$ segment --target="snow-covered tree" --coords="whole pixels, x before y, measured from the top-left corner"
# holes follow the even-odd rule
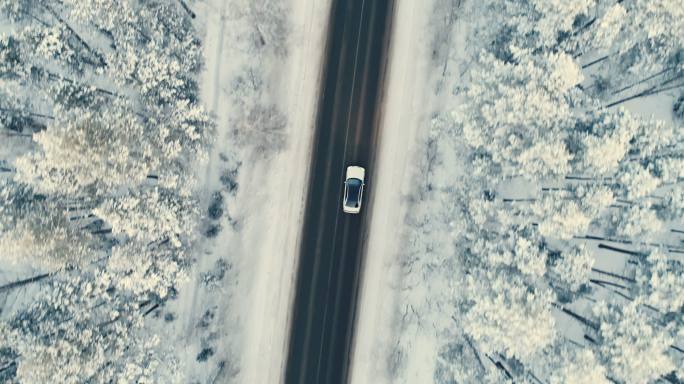
[[[16,313],[7,320],[0,323],[1,345],[14,351],[16,367],[16,381],[24,383],[45,383],[49,382],[70,383],[93,382],[153,382],[163,378],[171,379],[175,376],[173,364],[169,364],[161,351],[157,349],[159,338],[154,335],[147,335],[142,331],[143,319],[137,304],[113,296],[106,286],[84,279],[55,280],[37,296],[29,307]]]
[[[674,361],[668,353],[669,348],[673,341],[672,336],[667,329],[663,329],[649,322],[650,315],[637,303],[631,303],[620,305],[608,305],[604,301],[595,307],[595,313],[600,322],[598,354],[605,363],[609,375],[618,380],[628,383],[647,383],[669,373],[675,369]]]
[[[660,249],[655,249],[647,256],[644,268],[637,269],[637,293],[642,296],[645,303],[663,312],[679,313],[684,308],[684,265],[680,260],[670,258]]]
[[[145,2],[123,1],[113,8],[109,2],[98,0],[64,0],[64,12],[69,18],[86,27],[94,28],[109,39],[111,47],[104,52],[110,75],[120,84],[139,87],[142,102],[152,106],[184,99],[191,99],[196,92],[196,84],[192,75],[199,69],[201,62],[201,52],[199,42],[194,35],[189,20],[176,2]]]
[[[237,144],[253,146],[256,153],[270,153],[274,151],[281,150],[285,145],[287,121],[287,117],[274,105],[265,106],[258,104],[243,111],[243,115],[236,118],[235,122],[234,137]]]
[[[609,383],[605,376],[605,369],[597,361],[591,350],[576,350],[570,351],[566,349],[561,353],[561,357],[566,361],[556,372],[552,373],[549,382],[552,384],[584,384],[588,383],[605,384]]]
[[[521,279],[513,275],[508,275],[502,272],[489,271],[477,276],[469,275],[467,291],[474,303],[465,316],[463,327],[466,333],[476,341],[485,352],[500,352],[509,357],[525,360],[551,343],[556,336],[555,321],[551,313],[550,303],[553,299],[553,293],[547,289],[530,287]]]
[[[539,246],[540,242],[531,228],[513,226],[503,234],[485,233],[481,234],[482,238],[473,240],[468,247],[471,259],[486,266],[486,268],[493,267],[493,268],[505,266],[515,268],[522,274],[532,276],[542,276],[546,271],[546,260],[547,256],[543,249]]]
[[[516,63],[505,63],[485,53],[481,56],[478,65],[479,69],[472,71],[472,83],[465,96],[463,105],[454,115],[459,130],[475,155],[488,160],[490,174],[499,174],[504,178],[518,176],[534,179],[566,174],[570,169],[570,162],[573,157],[564,143],[567,133],[574,125],[571,102],[576,92],[574,86],[581,81],[582,76],[579,68],[572,58],[563,54],[553,54],[540,58],[531,57],[526,51],[520,51]]]
[[[554,237],[565,240],[571,239],[574,236],[586,233],[593,218],[590,212],[584,210],[580,201],[558,199],[551,196],[545,196],[533,204],[533,210],[541,219],[538,229],[542,236]]]
[[[30,189],[23,185],[18,185],[9,181],[0,181],[0,194],[2,201],[0,205],[0,258],[7,264],[25,263],[51,271],[62,268],[66,265],[81,265],[96,258],[101,252],[96,246],[96,241],[88,232],[76,228],[67,215],[66,209],[56,202],[39,195],[35,195]]]
[[[595,261],[594,255],[584,245],[570,246],[567,250],[560,253],[559,257],[554,260],[549,270],[561,283],[572,291],[577,291],[582,284],[586,284],[589,278],[589,274]]]
[[[662,182],[659,178],[653,175],[650,171],[639,164],[631,163],[627,163],[617,174],[617,181],[624,192],[625,197],[630,200],[635,200],[649,195],[657,190],[661,186]]]
[[[660,121],[652,119],[645,119],[631,114],[625,109],[610,111],[600,109],[594,112],[585,114],[579,118],[576,125],[568,132],[570,136],[569,141],[573,148],[575,172],[600,176],[610,176],[619,171],[620,165],[635,158],[644,161],[654,161],[654,156],[673,143],[676,138],[671,126]]]
[[[19,79],[23,79],[27,77],[30,72],[31,66],[26,65],[25,53],[22,49],[21,43],[16,36],[10,35],[2,35],[0,38],[0,78]]]
[[[531,362],[531,370],[537,379],[553,384],[607,384],[611,382],[606,377],[607,372],[595,354],[591,349],[581,347],[583,346],[567,343],[566,339],[559,339],[558,342],[543,350],[535,361]]]
[[[5,88],[0,93],[0,128],[12,133],[21,134],[28,134],[45,129],[46,125],[42,120],[49,119],[52,117],[33,110],[32,102],[23,97],[19,97],[20,90],[9,88]]]
[[[58,113],[56,119],[47,130],[34,134],[34,139],[41,149],[37,152],[25,155],[16,161],[17,179],[34,185],[38,191],[51,194],[74,196],[80,195],[93,196],[107,195],[123,187],[134,187],[142,183],[150,173],[159,168],[160,163],[145,140],[145,127],[137,121],[137,117],[128,110],[121,108],[108,108],[95,111],[81,109]]]
[[[674,183],[680,180],[684,179],[684,157],[676,155],[672,156],[662,156],[655,159],[653,163],[653,172],[666,183]]]
[[[287,5],[283,2],[272,0],[259,0],[249,2],[249,18],[255,29],[259,43],[279,56],[283,56],[287,54],[287,39],[290,27],[287,22],[287,20],[281,16],[288,13]]]
[[[187,257],[184,250],[160,246],[151,246],[147,244],[134,241],[130,241],[124,244],[114,246],[107,260],[106,268],[101,275],[101,279],[122,291],[138,296],[150,294],[161,299],[166,298],[170,288],[181,283],[186,276]]]
[[[10,20],[17,21],[25,18],[30,15],[32,10],[36,5],[36,0],[0,0],[0,12],[8,16]]]
[[[468,67],[465,84],[456,86],[458,108],[452,110],[453,128],[438,133],[454,143],[459,155],[465,157],[469,167],[467,174],[452,172],[442,182],[463,184],[453,200],[466,201],[462,236],[454,236],[455,256],[439,266],[459,265],[452,269],[454,281],[468,281],[466,294],[453,293],[454,319],[482,352],[505,365],[495,367],[517,382],[605,382],[645,383],[660,379],[672,381],[680,361],[681,315],[681,261],[675,254],[643,256],[654,244],[666,242],[664,232],[682,219],[683,138],[678,126],[630,113],[606,98],[617,92],[638,93],[663,81],[681,79],[681,5],[669,0],[551,1],[485,1],[487,27],[478,30],[473,44],[484,49]],[[551,309],[557,300],[563,304],[562,312],[578,321],[586,332],[583,346],[568,337],[557,337]],[[609,268],[593,266],[604,254],[594,252],[595,240],[623,244],[615,247],[602,243],[599,248],[633,255],[622,265],[615,259]],[[599,305],[595,314],[586,314],[587,304],[605,298],[611,305]],[[432,213],[450,206],[427,195]],[[442,220],[436,220],[427,235],[446,233]],[[524,330],[536,327],[540,334],[531,335]],[[598,93],[601,80],[608,85]],[[452,369],[456,375],[470,370]],[[517,197],[505,197],[508,190]]]
[[[623,68],[625,74],[644,76],[666,70],[681,74],[684,69],[684,61],[680,55],[684,47],[681,37],[684,33],[684,10],[680,0],[631,0],[629,1],[611,1],[612,5],[608,7],[592,31],[591,37],[587,39],[592,47],[603,48],[610,54],[611,59],[603,65],[606,70],[618,68]]]
[[[637,238],[646,239],[657,234],[664,229],[664,223],[659,219],[656,210],[652,209],[652,204],[645,202],[646,203],[637,204],[627,207],[613,210],[604,222],[607,233],[618,236],[629,238]]]
[[[114,234],[121,234],[144,243],[163,241],[168,241],[176,248],[181,247],[183,241],[193,237],[198,213],[197,207],[191,200],[182,197],[168,190],[155,187],[121,197],[107,199],[92,212],[111,225]]]
[[[684,189],[680,184],[676,184],[666,192],[661,201],[655,203],[653,207],[656,211],[659,218],[664,221],[667,220],[677,220],[684,217]]]
[[[503,14],[506,23],[515,29],[515,43],[522,47],[533,49],[551,50],[556,47],[566,38],[581,27],[583,23],[577,23],[587,19],[595,4],[595,0],[578,0],[574,1],[552,0],[526,0],[524,1],[504,1],[505,12]]]

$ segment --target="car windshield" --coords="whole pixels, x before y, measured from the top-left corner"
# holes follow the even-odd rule
[[[351,178],[347,180],[347,206],[353,207],[358,206],[358,203],[360,195],[362,183],[361,180],[355,178]]]

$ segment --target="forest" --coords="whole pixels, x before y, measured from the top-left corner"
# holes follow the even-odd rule
[[[684,138],[682,130],[684,123],[684,10],[680,0],[554,1],[547,0],[462,2],[436,1],[438,23],[467,9],[475,17],[467,43],[472,53],[460,76],[445,86],[453,89],[444,109],[433,115],[421,163],[421,185],[413,197],[416,206],[409,215],[410,235],[402,258],[403,284],[400,319],[401,329],[433,328],[440,341],[434,377],[438,383],[505,382],[546,383],[680,383],[684,381],[684,222]],[[408,351],[397,347],[388,364],[397,375]]]
[[[131,382],[176,382],[175,358],[157,336],[144,330],[144,318],[174,295],[177,283],[185,278],[197,229],[199,209],[192,166],[205,157],[215,126],[199,102],[197,75],[202,67],[201,44],[190,21],[195,16],[183,1],[155,2],[123,1],[113,8],[107,0],[65,0],[61,1],[3,0],[0,9],[5,19],[0,43],[0,156],[0,258],[4,268],[33,273],[1,287],[0,292],[27,289],[12,311],[4,311],[0,327],[0,381],[32,383]]]

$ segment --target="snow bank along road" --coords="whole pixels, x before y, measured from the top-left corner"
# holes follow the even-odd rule
[[[370,207],[366,204],[359,215],[347,215],[341,211],[341,201],[345,166],[352,164],[367,168],[367,187],[364,199],[366,203],[372,201],[374,152],[378,134],[379,108],[387,55],[394,0],[336,0],[332,4],[325,65],[310,174],[308,194],[301,241],[301,250],[291,328],[285,383],[346,383],[351,341],[353,332],[358,284],[368,218],[366,214]]]

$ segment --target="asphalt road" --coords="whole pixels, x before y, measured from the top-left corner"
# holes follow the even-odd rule
[[[386,65],[393,0],[333,0],[327,45],[325,64],[309,180],[309,187],[303,226],[301,249],[285,379],[285,384],[302,384],[347,383],[359,278],[365,247],[367,213],[373,190],[374,162],[380,112],[380,102]],[[361,213],[357,216],[342,213],[342,198],[345,169],[349,165],[358,165],[366,168],[366,186]]]

